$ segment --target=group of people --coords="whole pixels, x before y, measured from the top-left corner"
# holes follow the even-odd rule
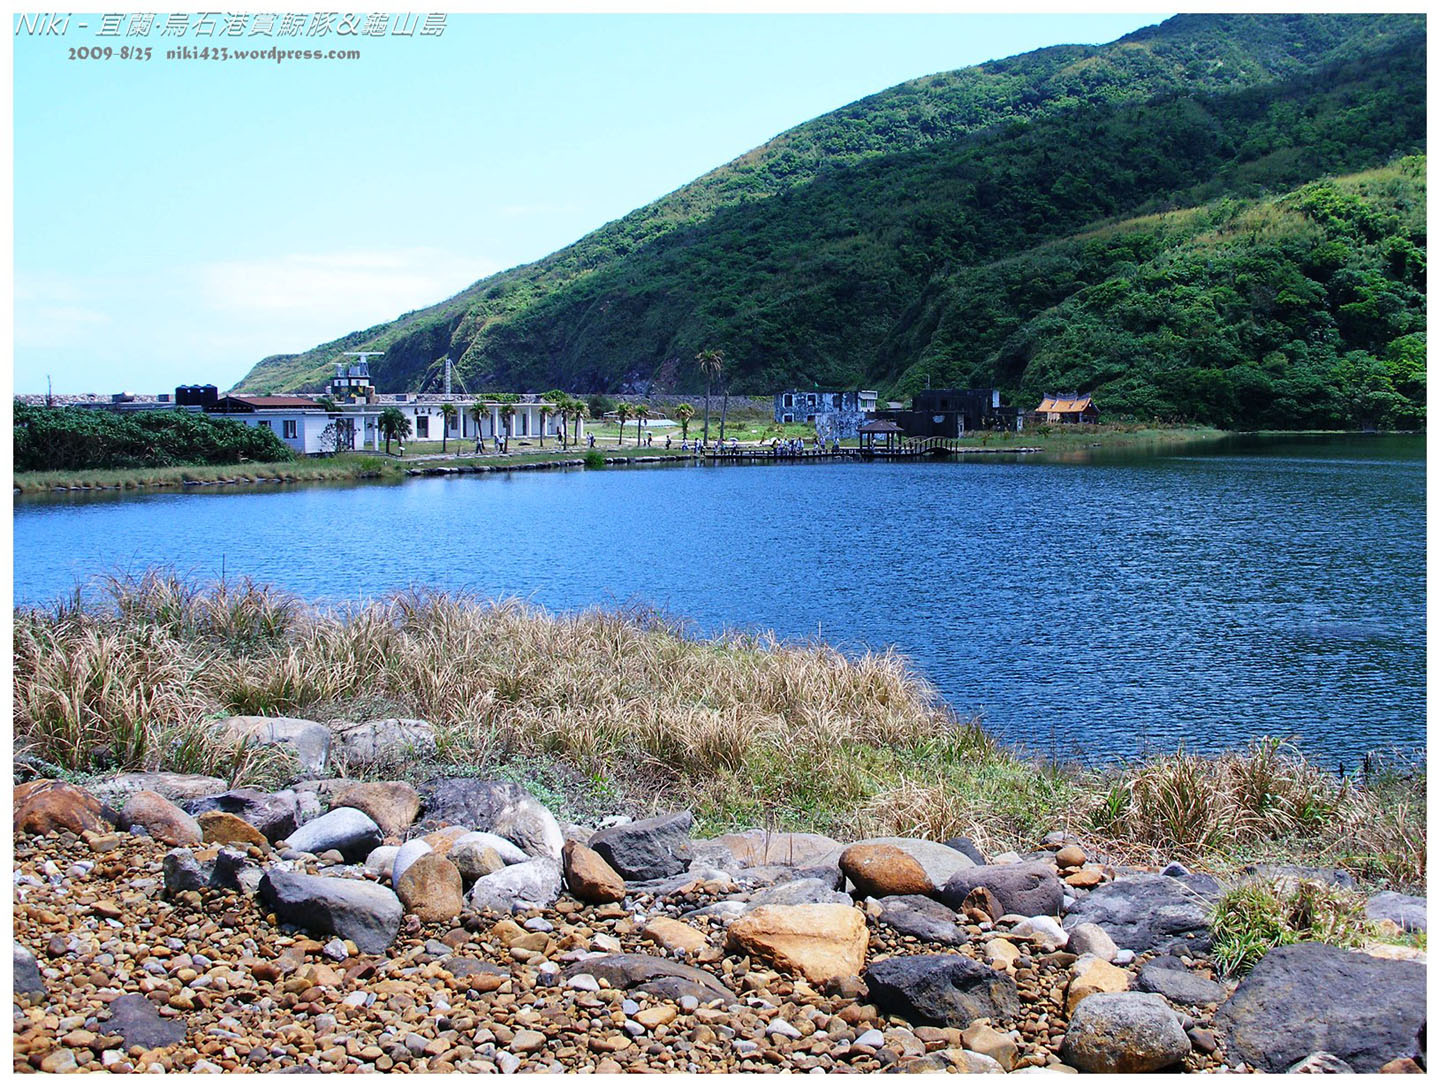
[[[501,435],[497,434],[493,438],[494,453],[499,454],[508,453],[508,435]],[[474,453],[483,455],[486,451],[485,443],[482,435],[477,434],[475,441],[475,446]]]
[[[807,441],[802,437],[783,440],[776,438],[772,444],[772,456],[799,456],[807,453]],[[840,449],[840,442],[838,438],[832,438],[827,441],[817,436],[813,442],[813,447],[808,447],[810,452],[818,454],[828,451],[838,453]]]

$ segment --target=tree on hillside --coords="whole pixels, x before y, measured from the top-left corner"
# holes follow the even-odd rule
[[[442,454],[447,451],[448,443],[448,432],[458,415],[458,410],[455,404],[448,402],[441,405],[442,423]]]
[[[620,402],[614,410],[619,422],[619,444],[623,447],[623,437],[625,424],[633,414],[633,408],[626,402]]]
[[[682,402],[675,407],[674,412],[675,418],[681,423],[682,429],[682,441],[688,441],[688,424],[695,412],[694,407],[687,402]]]
[[[384,408],[378,418],[377,424],[386,444],[385,452],[389,455],[392,440],[400,440],[403,444],[404,439],[410,436],[411,426],[409,418],[397,408],[393,407]]]
[[[724,372],[724,356],[723,351],[715,349],[707,349],[699,352],[695,358],[701,370],[707,378],[703,438],[708,444],[708,431],[710,400],[714,380]]]

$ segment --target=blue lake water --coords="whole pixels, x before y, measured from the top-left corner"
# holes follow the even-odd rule
[[[245,574],[317,601],[355,600],[417,585],[527,598],[552,610],[644,604],[692,621],[697,635],[727,628],[772,629],[789,640],[822,638],[849,650],[893,645],[908,656],[959,714],[981,713],[994,732],[1046,754],[1094,760],[1178,747],[1214,752],[1262,735],[1293,736],[1311,755],[1350,765],[1367,750],[1420,748],[1425,744],[1425,439],[1363,436],[1342,438],[1231,439],[1211,446],[1052,458],[988,457],[952,462],[667,468],[496,474],[355,487],[317,486],[15,501],[14,540],[16,604],[47,603],[101,573],[166,564],[204,580]]]

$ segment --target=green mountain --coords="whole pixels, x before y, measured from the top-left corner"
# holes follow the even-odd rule
[[[1050,386],[1093,388],[1104,412],[1243,425],[1400,425],[1423,417],[1424,249],[1425,25],[1423,16],[1182,16],[1100,47],[1061,46],[900,85],[807,123],[544,259],[485,279],[441,304],[294,355],[265,358],[241,383],[246,390],[318,388],[340,350],[385,350],[372,369],[382,389],[416,388],[448,353],[470,388],[693,391],[704,387],[693,358],[702,347],[723,348],[731,391],[764,393],[783,387],[874,385],[895,396],[926,385],[996,385],[1024,403]]]

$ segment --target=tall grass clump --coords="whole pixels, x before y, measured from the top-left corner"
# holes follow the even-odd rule
[[[1274,947],[1306,941],[1316,941],[1343,947],[1360,947],[1372,931],[1365,917],[1366,896],[1341,888],[1306,880],[1269,882],[1248,882],[1231,889],[1219,898],[1212,912],[1213,961],[1230,976],[1245,974]]]

